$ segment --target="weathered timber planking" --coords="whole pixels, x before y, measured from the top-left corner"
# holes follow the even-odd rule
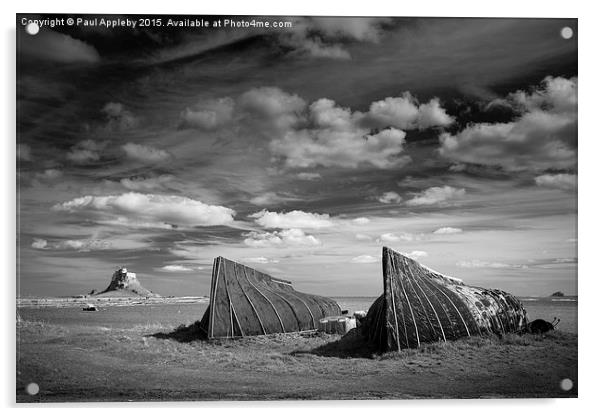
[[[382,260],[384,292],[373,304],[368,312],[363,330],[365,336],[382,351],[400,350],[407,348],[418,348],[424,343],[453,340],[463,337],[487,334],[503,334],[519,331],[527,324],[527,315],[520,301],[510,294],[496,289],[487,289],[465,285],[461,280],[442,275],[391,249],[384,247]]]
[[[340,315],[341,310],[338,304],[330,298],[298,292],[293,289],[291,282],[275,278],[254,269],[219,256],[214,261],[211,286],[210,303],[201,321],[201,327],[207,338],[228,338],[279,333],[299,332],[317,329],[320,319],[327,316]]]

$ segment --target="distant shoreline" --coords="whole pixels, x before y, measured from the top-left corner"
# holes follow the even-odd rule
[[[85,296],[80,296],[51,297],[41,298],[16,298],[17,307],[28,307],[35,308],[52,307],[56,308],[85,306],[91,304],[98,306],[126,306],[141,305],[164,304],[184,304],[205,303],[209,303],[209,297],[205,296],[164,297],[107,297]]]
[[[99,297],[92,295],[82,295],[78,296],[48,297],[28,297],[16,299],[17,307],[26,307],[35,308],[52,307],[56,308],[69,307],[82,307],[88,304],[93,304],[97,306],[127,306],[142,305],[165,304],[185,304],[206,303],[210,300],[208,296],[195,296],[143,297],[122,297],[118,296],[110,297]],[[578,296],[553,297],[549,296],[536,297],[530,296],[518,297],[522,301],[540,301],[545,300],[549,301],[572,302],[578,302]],[[376,298],[375,296],[333,296],[332,299],[359,299]]]

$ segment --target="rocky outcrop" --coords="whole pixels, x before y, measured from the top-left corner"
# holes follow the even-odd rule
[[[103,291],[93,296],[105,296],[109,295],[118,296],[130,296],[153,297],[160,296],[152,292],[141,285],[136,275],[136,273],[130,272],[124,267],[119,269],[113,273],[111,281],[108,287]]]

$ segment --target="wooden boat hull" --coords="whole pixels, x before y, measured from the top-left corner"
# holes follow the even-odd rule
[[[463,337],[491,333],[500,334],[516,332],[522,329],[527,323],[527,314],[520,301],[515,297],[501,290],[487,289],[465,285],[461,280],[440,274],[393,250],[383,246],[383,274],[384,292],[373,304],[369,310],[363,327],[364,335],[381,351],[401,350],[407,348],[417,348],[424,343],[453,340]]]
[[[277,333],[299,332],[317,329],[321,318],[342,314],[338,304],[330,298],[302,293],[294,290],[291,282],[275,278],[251,268],[219,256],[214,261],[211,286],[210,303],[201,321],[201,327],[207,338],[229,338]]]

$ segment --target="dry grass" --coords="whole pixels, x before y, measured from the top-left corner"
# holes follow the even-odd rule
[[[480,338],[468,338],[454,342],[427,344],[418,349],[378,355],[353,331],[343,337],[320,333],[278,334],[229,340],[203,340],[197,323],[170,329],[157,324],[140,325],[125,329],[111,329],[98,326],[60,326],[41,321],[22,321],[17,325],[19,346],[18,369],[18,395],[20,402],[35,399],[23,394],[23,386],[35,380],[43,389],[37,399],[52,401],[62,400],[183,399],[267,399],[302,398],[307,399],[443,397],[553,397],[576,394],[576,388],[568,394],[558,390],[556,379],[569,377],[576,381],[577,335],[554,332],[550,334]]]

